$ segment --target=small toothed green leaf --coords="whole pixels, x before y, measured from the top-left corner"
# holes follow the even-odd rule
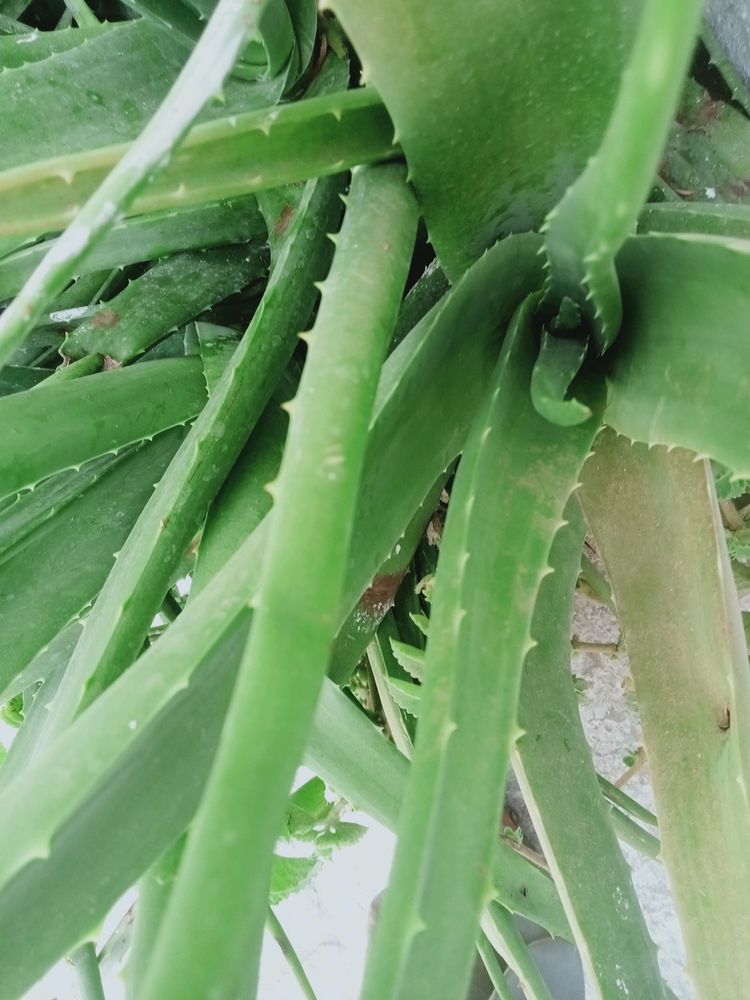
[[[391,647],[396,660],[411,677],[418,681],[423,681],[425,658],[425,652],[399,640],[391,639]]]
[[[271,881],[269,895],[269,901],[272,905],[276,905],[308,885],[320,863],[317,858],[297,858],[275,855],[273,861],[271,872]]]
[[[394,701],[402,710],[407,712],[415,718],[419,718],[419,709],[421,694],[421,686],[417,684],[412,683],[396,678],[388,678],[388,688]]]

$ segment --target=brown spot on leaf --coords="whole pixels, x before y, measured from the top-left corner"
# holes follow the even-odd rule
[[[106,371],[118,369],[122,366],[122,362],[108,355],[103,355],[102,369]]]
[[[370,587],[365,591],[360,600],[359,605],[360,609],[376,620],[381,618],[392,605],[397,591],[405,572],[401,571],[396,573],[382,575],[374,579]]]
[[[719,729],[723,732],[729,731],[731,723],[731,715],[729,706],[726,706],[723,711],[719,720]]]
[[[282,237],[287,230],[294,215],[294,210],[293,206],[289,204],[285,204],[274,226],[274,235],[278,238]]]
[[[110,329],[117,325],[120,319],[118,312],[111,308],[104,308],[95,314],[90,321],[92,326],[99,329]]]

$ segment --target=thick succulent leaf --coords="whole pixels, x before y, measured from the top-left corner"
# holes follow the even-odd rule
[[[12,351],[30,331],[42,313],[46,303],[64,290],[91,246],[106,234],[119,216],[126,213],[138,192],[167,160],[212,96],[221,88],[237,57],[271,0],[260,0],[248,7],[233,0],[220,0],[199,41],[163,100],[137,139],[111,169],[82,208],[73,210],[75,221],[69,224],[52,253],[47,255],[0,318],[0,364],[6,363]],[[22,177],[29,174],[25,166],[20,168]]]
[[[288,413],[281,408],[279,399],[275,395],[264,412],[210,508],[202,536],[192,580],[191,597],[195,597],[246,540],[272,507],[272,497],[265,487],[276,479],[279,470],[288,424]]]
[[[252,195],[247,197],[194,208],[168,210],[117,222],[105,238],[86,255],[79,266],[79,275],[165,257],[180,251],[194,250],[265,239],[265,228]],[[47,252],[54,248],[56,242],[50,239],[19,250],[0,260],[0,301],[16,294]]]
[[[548,294],[554,309],[567,297],[578,302],[588,316],[597,352],[604,353],[617,335],[623,317],[614,260],[621,245],[630,234],[653,182],[693,51],[700,24],[703,0],[645,0],[639,28],[601,144],[581,175],[549,214],[545,224],[545,246],[549,259]]]
[[[541,418],[531,404],[529,386],[538,345],[530,327],[535,301],[527,298],[508,332],[488,396],[475,422],[454,483],[435,581],[415,753],[400,819],[396,855],[365,976],[362,1000],[465,995],[481,913],[488,900],[492,850],[499,826],[509,758],[519,733],[516,716],[524,658],[533,644],[530,634],[532,613],[542,579],[550,571],[547,560],[567,502],[600,424],[602,387],[592,384],[586,396],[594,416],[577,427],[561,428]]]
[[[138,516],[173,455],[184,433],[182,429],[173,429],[117,461],[81,495],[4,554],[0,563],[0,647],[3,651],[0,667],[0,688],[5,688],[45,645],[96,596]]]
[[[719,461],[739,477],[750,477],[750,452],[746,432],[750,412],[750,343],[746,334],[750,302],[750,244],[686,237],[656,235],[629,240],[617,260],[626,322],[611,354],[606,422],[616,430],[634,440],[654,444],[678,445]]]
[[[74,359],[97,353],[125,363],[140,354],[169,332],[183,325],[205,310],[264,276],[268,254],[247,244],[179,254],[157,262],[144,274],[133,281],[118,295],[97,307],[90,316],[68,334],[61,349],[64,355]]]
[[[315,300],[314,281],[320,277],[332,248],[326,236],[339,218],[341,181],[335,178],[310,182],[282,261],[274,270],[263,299],[226,372],[143,511],[97,601],[56,698],[46,733],[63,731],[82,705],[89,703],[133,662],[183,555],[213,499],[273,392],[295,347],[300,327],[307,321]]]
[[[552,0],[519,3],[475,0],[469,16],[462,0],[444,0],[439,7],[410,0],[337,0],[331,3],[353,41],[362,62],[365,79],[378,88],[393,119],[440,261],[453,280],[501,234],[536,228],[597,149],[610,114],[642,4],[639,0],[586,0],[562,5]],[[586,39],[586,59],[579,58],[582,37]]]
[[[746,864],[750,825],[750,673],[741,617],[708,463],[681,449],[646,448],[609,431],[600,437],[594,455],[584,470],[583,508],[609,573],[634,679],[659,822],[662,852],[686,943],[689,971],[699,997],[742,996],[750,977],[750,954],[743,948],[750,883],[750,867]],[[664,608],[669,606],[669,620],[665,628]]]
[[[644,206],[638,221],[638,230],[639,234],[656,233],[685,234],[696,234],[719,237],[725,240],[750,240],[750,205],[727,203],[699,203],[671,202]]]
[[[270,854],[281,824],[289,788],[305,744],[334,638],[368,432],[380,369],[394,327],[416,235],[417,210],[401,166],[362,167],[353,174],[348,206],[310,340],[300,387],[292,405],[291,420],[274,499],[273,518],[250,636],[211,778],[191,834],[179,878],[160,934],[142,997],[181,997],[189,988],[208,993],[220,977],[225,996],[253,991],[265,920]],[[225,846],[219,857],[210,850],[218,835]],[[304,531],[311,512],[315,511],[315,533]],[[262,813],[252,811],[255,802],[264,802]],[[247,760],[256,762],[248,774]]]
[[[0,170],[30,165],[53,156],[82,152],[92,147],[133,140],[161,104],[190,51],[185,45],[177,44],[168,32],[146,20],[120,22],[87,29],[68,29],[62,32],[42,32],[0,39],[0,101],[3,107],[3,143],[0,152]],[[204,114],[205,120],[274,103],[267,84],[254,85],[236,81],[227,83],[222,94],[226,103],[214,103]]]
[[[127,776],[140,775],[140,742],[152,722],[179,691],[196,691],[190,679],[201,662],[216,648],[216,666],[206,671],[216,678],[233,657],[215,647],[236,620],[247,620],[247,607],[256,587],[266,532],[261,528],[244,543],[218,575],[146,654],[50,747],[44,759],[9,790],[4,806],[16,816],[14,824],[0,827],[0,886],[12,880],[12,900],[1,921],[0,956],[4,968],[13,962],[13,980],[7,979],[8,1000],[31,983],[106,911],[113,901],[184,829],[197,804],[204,779],[186,751],[174,750],[172,729],[164,725],[163,764],[156,760],[154,773],[183,792],[178,802],[150,778],[146,786],[155,798],[124,789],[122,819],[115,819],[111,801],[95,793],[98,786],[120,794],[106,776],[115,765]],[[420,502],[463,445],[479,394],[487,383],[501,334],[516,304],[541,282],[538,237],[519,237],[497,244],[432,311],[428,322],[408,336],[388,360],[382,377],[377,416],[373,423],[340,617],[342,623],[398,540]],[[398,815],[398,798],[384,783],[397,765],[405,770],[407,764],[390,745],[385,761],[366,750],[361,763],[374,766],[351,775],[351,768],[365,742],[354,726],[346,737],[347,754],[324,749],[332,721],[327,718],[315,743],[314,771],[354,804],[370,809],[375,817],[393,825]],[[535,885],[549,893],[550,880],[508,848],[496,868],[504,903],[564,935],[566,924],[558,905],[554,915],[538,901]],[[47,857],[50,842],[61,843],[64,824],[74,815],[90,819],[99,850],[91,853],[75,831],[65,842],[70,853],[59,868],[55,858],[24,867],[31,858]],[[28,928],[43,924],[55,942],[23,951],[23,963],[18,963],[18,939],[5,930],[5,920],[23,938]],[[191,707],[201,740],[187,742],[216,746],[208,726],[206,697],[199,691]],[[163,832],[170,811],[158,805],[161,794],[169,798],[169,808],[185,809],[179,824]],[[59,921],[43,920],[53,897],[66,906]],[[69,872],[78,892],[54,889],[58,878]],[[141,804],[149,818],[148,839],[132,833],[145,821],[138,818]],[[33,898],[23,888],[25,878],[40,878],[43,884]],[[180,778],[168,764],[172,750],[186,766]],[[115,848],[104,847],[105,831],[118,838]],[[108,874],[103,878],[92,861],[95,855]],[[431,418],[438,407],[444,419],[436,424]],[[145,746],[144,762],[157,756]],[[244,629],[233,654],[236,665]],[[358,711],[340,694],[356,720]],[[182,733],[187,724],[177,720],[176,731]],[[26,900],[28,906],[19,910],[16,900]],[[124,759],[129,747],[137,758]]]
[[[398,153],[389,116],[376,93],[367,88],[243,114],[233,114],[194,127],[165,167],[133,201],[131,214],[181,208],[245,194],[343,170],[356,164],[394,157]],[[103,145],[83,152],[44,160],[0,173],[0,194],[4,206],[0,217],[0,236],[21,237],[59,229],[68,224],[88,196],[132,146],[124,145]]]
[[[38,384],[50,375],[50,371],[47,369],[24,366],[6,366],[0,373],[0,396],[8,395],[26,390]]]
[[[191,820],[207,778],[247,631],[247,618],[216,647],[186,690],[176,697],[150,727],[140,731],[137,742],[54,838],[49,856],[28,865],[0,891],[0,958],[5,963],[0,988],[1,1000],[14,1000],[59,957],[96,929],[112,904],[171,845]],[[407,762],[353,704],[331,684],[325,684],[305,762],[325,776],[328,783],[355,804],[394,830],[407,773]],[[567,936],[566,921],[550,878],[502,842],[498,846],[496,891],[504,903],[557,934]],[[33,933],[36,947],[30,950],[23,945]],[[172,794],[177,784],[182,794]]]
[[[596,997],[614,1000],[629,996],[664,998],[655,947],[648,934],[628,868],[613,831],[581,723],[570,671],[570,624],[585,528],[577,500],[571,499],[564,514],[570,524],[557,535],[549,562],[555,571],[541,584],[531,630],[537,644],[525,661],[517,721],[523,733],[515,748],[514,769],[564,906]]]
[[[32,490],[6,497],[0,520],[0,555],[17,545],[45,521],[56,514],[67,504],[78,497],[94,482],[106,473],[124,453],[122,449],[115,453],[109,453],[82,465],[56,474],[43,481]]]
[[[187,422],[199,412],[207,399],[199,360],[186,358],[154,362],[90,376],[83,380],[42,386],[37,390],[0,398],[0,418],[5,430],[0,452],[0,494],[5,496],[34,485],[46,477],[132,443],[151,437],[163,430]]]

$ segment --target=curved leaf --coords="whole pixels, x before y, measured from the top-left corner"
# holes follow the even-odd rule
[[[393,119],[436,251],[451,280],[455,280],[499,235],[536,228],[596,150],[610,114],[641,6],[640,0],[580,0],[562,5],[554,0],[526,0],[522,3],[494,0],[473,0],[469,17],[463,0],[443,0],[439,7],[414,0],[336,0],[332,3],[361,58],[365,80],[378,88]],[[581,38],[586,38],[586,59],[580,58]]]
[[[200,363],[197,359],[185,358],[152,362],[117,371],[103,372],[83,379],[46,386],[36,391],[16,394],[0,399],[0,417],[4,430],[0,453],[0,494],[6,496],[32,486],[54,473],[82,464],[90,459],[152,436],[167,428],[186,423],[199,412],[207,398]]]
[[[652,236],[630,239],[618,257],[618,271],[623,298],[625,322],[611,355],[605,420],[612,428],[636,441],[684,447],[723,463],[738,477],[750,477],[750,451],[746,431],[750,417],[750,341],[746,335],[747,318],[750,313],[750,243],[727,244],[698,237]]]

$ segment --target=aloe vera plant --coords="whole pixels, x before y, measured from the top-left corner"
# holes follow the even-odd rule
[[[747,950],[750,753],[748,655],[736,584],[749,573],[750,211],[746,204],[750,67],[727,41],[726,11],[712,3],[706,25],[700,0],[580,0],[576,4],[391,0],[143,0],[51,3],[0,1],[0,417],[0,702],[17,732],[0,764],[0,1000],[17,1000],[57,961],[67,956],[86,998],[107,996],[95,942],[108,911],[129,887],[139,886],[123,981],[132,1000],[255,997],[264,928],[281,947],[306,998],[317,994],[274,905],[309,879],[318,859],[278,859],[277,841],[301,836],[325,853],[359,835],[322,793],[323,784],[397,833],[396,858],[364,975],[361,1000],[462,1000],[481,960],[499,997],[564,1000],[582,981],[597,1000],[671,1000],[619,842],[626,842],[666,866],[697,998],[742,997],[750,978]],[[630,658],[656,814],[596,773],[569,669],[575,588],[616,612]],[[509,836],[501,820],[509,769],[514,768],[542,853]],[[304,762],[318,777],[290,798],[296,767]],[[587,531],[603,562],[580,561]],[[543,943],[524,936],[522,919],[535,923]]]

